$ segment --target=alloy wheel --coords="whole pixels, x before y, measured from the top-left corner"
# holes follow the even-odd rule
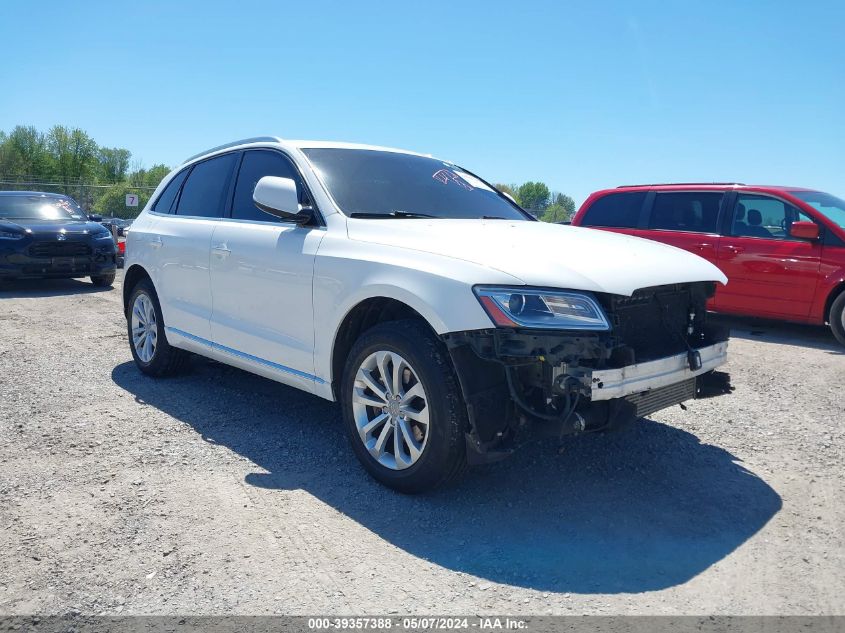
[[[150,363],[155,354],[158,331],[155,309],[151,299],[146,293],[139,293],[136,297],[132,307],[131,318],[131,329],[133,346],[138,357],[143,363]]]
[[[353,413],[359,436],[372,457],[382,465],[392,470],[403,470],[415,464],[421,457],[429,439],[429,409],[424,387],[413,367],[398,353],[387,351],[379,351],[367,356],[356,373],[352,396]]]

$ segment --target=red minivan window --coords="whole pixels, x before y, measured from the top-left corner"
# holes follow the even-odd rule
[[[582,223],[586,226],[625,228],[636,228],[639,224],[639,219],[646,196],[646,192],[630,192],[626,193],[613,193],[599,198],[590,206]]]
[[[649,222],[649,228],[663,230],[708,233],[714,233],[718,231],[718,225],[719,211],[723,193],[685,192],[657,193],[654,201]]]

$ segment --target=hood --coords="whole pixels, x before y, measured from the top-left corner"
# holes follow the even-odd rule
[[[678,283],[705,281],[727,283],[727,279],[718,268],[702,258],[677,248],[649,240],[599,230],[540,222],[491,220],[348,219],[348,235],[354,240],[427,252],[479,264],[511,275],[531,286],[571,289],[630,296],[639,288]]]
[[[62,232],[69,234],[88,234],[101,232],[102,225],[98,223],[81,220],[64,219],[60,220],[54,219],[50,220],[30,219],[8,219],[0,218],[0,227],[13,230],[24,231],[28,229],[31,235],[56,234]]]

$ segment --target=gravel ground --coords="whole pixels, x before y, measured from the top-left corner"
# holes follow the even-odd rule
[[[0,614],[176,614],[389,614],[393,613],[514,614],[845,614],[845,485],[843,477],[845,355],[825,329],[734,320],[730,364],[736,390],[731,396],[691,403],[686,413],[676,406],[617,433],[570,438],[563,447],[540,443],[526,447],[511,460],[473,470],[460,486],[425,496],[405,497],[378,486],[363,473],[345,442],[336,405],[243,372],[199,359],[183,377],[157,381],[142,376],[131,363],[120,304],[120,287],[100,292],[84,281],[15,283],[0,295]]]

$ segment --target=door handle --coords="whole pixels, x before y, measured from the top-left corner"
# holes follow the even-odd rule
[[[156,248],[156,249],[161,247],[163,243],[160,236],[156,236],[156,237],[148,242],[151,248]]]
[[[694,247],[700,250],[709,249],[707,248],[712,248],[714,245],[710,243],[698,243],[694,245]]]
[[[220,243],[212,246],[212,250],[213,250],[215,254],[222,258],[227,256],[232,252],[228,248],[226,243]]]
[[[743,253],[744,249],[744,248],[739,246],[731,245],[727,245],[726,244],[725,249],[735,254]]]

